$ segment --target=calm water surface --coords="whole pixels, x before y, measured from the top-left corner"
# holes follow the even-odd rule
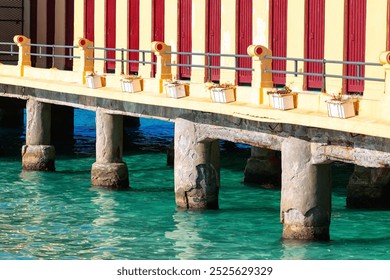
[[[76,109],[74,146],[70,149],[57,147],[56,172],[21,172],[20,146],[24,143],[24,131],[0,129],[0,259],[223,259],[365,259],[390,259],[390,211],[376,211],[352,210],[345,208],[345,185],[352,170],[348,165],[334,164],[334,188],[332,204],[331,242],[280,242],[282,227],[279,222],[280,191],[242,184],[243,170],[251,149],[240,144],[232,151],[222,150],[221,173],[220,211],[181,211],[176,209],[174,198],[173,168],[166,165],[166,149],[173,138],[173,123],[142,119],[140,128],[127,129],[124,161],[128,164],[132,191],[115,192],[90,187],[90,169],[94,160],[95,140],[94,113]]]

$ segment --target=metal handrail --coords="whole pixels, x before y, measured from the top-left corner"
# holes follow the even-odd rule
[[[45,44],[29,43],[25,45],[27,45],[33,47],[38,47],[39,51],[38,53],[32,53],[34,52],[25,53],[28,55],[37,57],[41,58],[43,57],[47,57],[52,58],[52,66],[54,69],[55,62],[55,58],[63,58],[71,60],[80,58],[80,56],[74,56],[73,53],[73,49],[79,48],[77,46],[63,45]],[[55,54],[55,50],[60,48],[63,49],[69,49],[69,55],[57,54]],[[46,54],[42,52],[42,48],[51,49],[51,53],[46,53]]]
[[[211,53],[189,52],[179,52],[170,51],[165,53],[169,54],[180,55],[185,55],[187,58],[187,63],[166,63],[165,66],[175,66],[184,67],[191,68],[189,67],[199,68],[203,68],[208,69],[206,78],[209,82],[211,79],[211,69],[220,69],[240,71],[254,71],[254,68],[239,67],[239,58],[251,58],[251,56],[242,54],[229,54]],[[211,57],[231,57],[235,58],[235,66],[215,66],[211,65]],[[201,56],[205,56],[207,59],[207,64],[203,65],[195,64],[190,64],[190,55]]]
[[[0,42],[0,46],[10,46],[10,51],[0,51],[0,54],[8,54],[12,56],[17,54],[19,53],[18,51],[14,51],[13,48],[13,47],[17,45],[16,44],[12,42]]]
[[[105,56],[104,58],[92,57],[88,57],[87,60],[109,61],[116,62],[120,62],[121,64],[121,74],[124,74],[124,63],[136,63],[144,65],[148,64],[155,65],[158,63],[156,62],[150,61],[146,61],[146,53],[154,54],[153,53],[153,51],[149,50],[125,49],[127,48],[110,48],[100,47],[90,46],[86,49],[101,50],[105,51]],[[124,59],[124,54],[125,52],[132,53],[130,52],[136,53],[141,53],[143,59],[139,60],[130,60]],[[121,59],[111,58],[107,58],[107,51],[113,51],[117,52],[117,51],[121,52]]]
[[[370,62],[352,61],[345,61],[333,60],[321,59],[299,58],[286,57],[270,56],[266,56],[263,58],[268,59],[286,61],[294,61],[294,71],[280,70],[266,69],[265,72],[274,73],[287,74],[291,74],[297,77],[298,75],[307,76],[314,76],[322,78],[321,87],[321,91],[325,91],[326,81],[326,77],[335,78],[348,79],[360,81],[367,81],[384,82],[385,79],[365,77],[361,76],[361,66],[383,66],[379,63]],[[326,74],[326,64],[357,65],[357,75],[355,76],[344,75]],[[298,70],[298,62],[303,62],[322,63],[322,73],[302,72]]]
[[[347,61],[320,59],[290,57],[266,56],[263,58],[268,59],[284,61],[294,61],[294,70],[282,70],[266,69],[265,72],[271,73],[288,74],[297,77],[298,75],[320,77],[322,78],[322,90],[325,91],[326,78],[333,78],[350,79],[360,81],[367,81],[384,82],[386,79],[366,77],[361,75],[361,67],[368,66],[375,66],[373,67],[383,66],[379,63],[355,61]],[[211,80],[211,69],[221,69],[239,71],[254,71],[254,68],[239,67],[239,58],[251,58],[251,56],[243,54],[202,53],[200,52],[188,52],[170,51],[166,54],[180,55],[187,56],[187,63],[166,63],[165,66],[170,66],[202,68],[207,69],[207,80]],[[88,60],[97,60],[117,62],[121,62],[121,73],[124,74],[124,63],[136,63],[144,65],[147,64],[156,65],[158,62],[150,61],[146,61],[146,54],[153,54],[152,50],[144,50],[120,48],[110,48],[90,46],[88,49],[99,50],[105,51],[105,58],[93,57],[87,57]],[[27,53],[27,55],[52,58],[52,65],[54,68],[55,58],[80,59],[80,56],[76,56],[72,55],[72,50],[79,47],[75,46],[46,44],[36,44],[28,43],[29,46],[39,48],[39,52],[33,52]],[[356,70],[357,74],[354,76],[330,74],[326,73],[326,64],[356,65]],[[320,73],[316,72],[306,72],[298,71],[298,62],[322,63],[322,70]],[[235,66],[229,66],[211,65],[211,57],[231,57],[235,58]],[[14,50],[15,43],[11,42],[0,42],[0,46],[10,46],[10,51],[0,51],[0,54],[5,54],[16,55],[20,52]],[[207,58],[206,64],[191,64],[191,56],[203,56]],[[139,53],[143,56],[141,60],[136,60],[124,59],[124,52],[131,53]],[[107,58],[107,51],[121,52],[121,58]],[[59,48],[69,49],[69,55],[59,54],[55,54],[55,50]],[[42,48],[52,49],[51,53],[43,53]]]

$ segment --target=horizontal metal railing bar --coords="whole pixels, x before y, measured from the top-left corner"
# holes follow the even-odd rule
[[[157,64],[157,62],[140,61],[138,60],[125,60],[110,58],[99,58],[95,57],[91,58],[92,57],[88,57],[85,59],[90,60],[108,61],[115,62],[127,62],[131,63],[148,64]]]
[[[382,66],[382,64],[378,63],[370,62],[350,61],[326,60],[328,59],[319,59],[299,58],[283,57],[271,56],[266,56],[263,58],[276,60],[293,61],[307,62],[322,63],[341,64],[355,65],[372,66]]]
[[[8,51],[0,51],[0,54],[6,54],[15,55],[20,54],[18,52]]]
[[[347,79],[360,80],[375,81],[380,82],[384,82],[385,80],[386,79],[372,78],[364,77],[350,76],[342,75],[326,74],[318,73],[300,72],[290,71],[276,70],[272,70],[266,69],[265,72],[273,73],[286,74],[300,75],[307,76],[326,77],[337,78]]]
[[[25,45],[36,47],[40,47],[53,48],[67,48],[69,49],[78,48],[77,46],[61,45],[56,45],[40,44],[29,44],[31,43]]]
[[[230,57],[247,58],[251,58],[251,56],[242,54],[226,54],[210,53],[206,53],[188,52],[175,52],[169,51],[171,52],[165,52],[168,54],[185,55],[190,55],[205,56],[226,57]]]
[[[47,54],[31,53],[26,53],[26,55],[36,56],[41,57],[62,58],[76,59],[80,59],[82,57],[78,56],[61,55],[57,54]]]
[[[243,68],[237,67],[219,66],[204,65],[186,64],[177,64],[167,63],[164,65],[169,66],[175,66],[190,67],[201,68],[218,69],[232,70],[249,71],[254,71],[254,69],[252,68]]]
[[[101,50],[108,51],[119,51],[130,52],[147,53],[153,53],[153,51],[149,50],[138,50],[134,49],[110,48],[101,47],[89,46],[91,47],[87,47],[87,49]]]
[[[12,42],[0,42],[0,45],[15,45],[16,47],[16,43]]]

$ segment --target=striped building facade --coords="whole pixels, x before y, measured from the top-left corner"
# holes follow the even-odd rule
[[[390,49],[389,34],[390,0],[255,0],[96,0],[30,0],[25,2],[28,18],[24,32],[33,42],[45,44],[70,45],[76,37],[84,37],[92,41],[98,47],[150,50],[152,41],[162,41],[171,46],[173,51],[204,53],[246,54],[246,47],[251,44],[265,45],[273,51],[273,56],[333,60],[377,62],[380,52]],[[374,82],[327,78],[326,88],[350,92],[383,91],[383,85]],[[279,74],[273,73],[274,84],[281,85],[293,83],[295,87],[305,90],[321,90],[321,78]],[[385,72],[379,67],[362,67],[358,69],[353,65],[327,64],[327,73],[355,75],[357,71],[366,76],[383,78]],[[246,85],[251,83],[251,72],[212,69],[211,80]],[[206,74],[204,69],[200,68],[175,67],[173,70],[178,79],[189,79],[196,82],[204,82]],[[153,75],[154,71],[153,66],[130,63],[125,72],[136,72],[146,77]],[[95,69],[102,72],[119,72],[120,63],[95,61]],[[302,72],[322,73],[321,64],[310,62],[298,62],[297,69]],[[190,59],[183,55],[173,55],[174,63],[206,64],[203,56],[194,56]],[[231,66],[235,64],[234,58],[226,57],[212,57],[212,65]],[[273,69],[286,70],[294,69],[293,62],[273,60]],[[238,67],[251,67],[251,58],[239,58]],[[65,59],[57,61],[55,66],[59,68],[68,68],[72,66]],[[50,59],[42,60],[37,59],[37,66],[47,67],[51,65]],[[128,59],[135,60],[139,58],[138,53],[132,53]],[[96,50],[94,55],[104,57],[104,52]],[[114,51],[107,53],[107,58],[115,58]]]

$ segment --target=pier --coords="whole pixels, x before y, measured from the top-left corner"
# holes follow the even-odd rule
[[[156,72],[153,77],[143,76],[143,91],[135,93],[122,92],[121,81],[126,75],[120,70],[113,74],[104,73],[106,86],[96,89],[86,88],[85,75],[94,71],[93,43],[84,38],[76,40],[73,71],[31,67],[31,41],[23,36],[15,36],[14,42],[18,47],[18,65],[0,64],[0,115],[3,123],[8,119],[14,119],[17,110],[9,110],[13,99],[26,102],[26,142],[22,148],[22,168],[26,170],[55,171],[55,148],[51,142],[53,117],[57,106],[86,109],[96,111],[96,161],[91,168],[91,185],[113,189],[128,189],[131,185],[131,175],[122,159],[123,145],[123,116],[154,118],[175,122],[174,151],[174,166],[175,196],[177,207],[187,209],[218,209],[218,196],[220,185],[219,139],[253,146],[252,161],[260,158],[281,173],[281,199],[280,220],[283,225],[282,237],[286,239],[329,240],[329,228],[331,220],[331,180],[330,165],[334,160],[357,165],[348,187],[348,204],[352,207],[374,206],[383,207],[379,203],[388,204],[390,176],[390,116],[387,109],[390,104],[390,90],[389,83],[390,59],[389,52],[384,52],[379,59],[385,79],[381,84],[381,92],[370,93],[361,98],[356,96],[355,109],[357,116],[346,119],[328,117],[326,101],[331,98],[326,92],[303,91],[298,88],[292,89],[299,95],[297,108],[285,111],[272,108],[269,93],[273,87],[271,71],[272,51],[263,46],[257,45],[248,46],[248,56],[252,58],[252,81],[250,86],[235,86],[235,102],[225,104],[212,102],[206,83],[199,81],[189,81],[189,96],[180,99],[170,98],[165,94],[164,83],[173,78],[172,69],[171,47],[163,42],[151,42],[151,51],[156,57]],[[150,73],[153,63],[149,62],[139,73]],[[270,162],[277,152],[281,152],[280,167],[278,162]],[[366,181],[359,180],[362,173],[371,175]],[[220,71],[233,71],[222,67]]]

